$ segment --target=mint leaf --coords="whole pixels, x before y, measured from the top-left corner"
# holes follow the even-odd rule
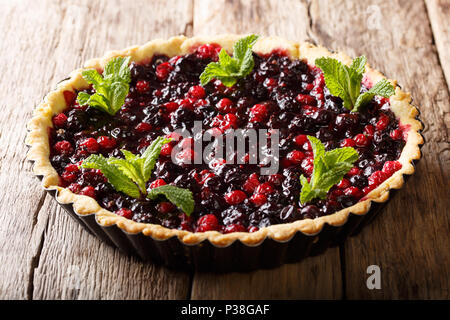
[[[158,196],[162,195],[169,201],[182,210],[186,215],[190,216],[194,209],[194,201],[192,193],[190,190],[177,187],[170,185],[164,185],[159,187],[151,189],[147,196],[149,198],[153,200],[157,200]]]
[[[365,69],[366,59],[365,55],[354,59],[349,67],[335,59],[327,57],[317,58],[314,63],[323,71],[325,82],[331,94],[342,99],[344,107],[354,112],[358,111],[362,106],[366,104],[376,95],[380,95],[384,97],[388,97],[394,94],[394,88],[385,78],[376,84],[367,92],[361,94],[361,82]]]
[[[234,45],[234,53],[232,58],[223,48],[219,53],[219,62],[210,62],[200,76],[201,85],[205,85],[214,79],[220,80],[226,86],[230,87],[234,85],[239,78],[244,78],[252,71],[254,64],[252,49],[253,46],[256,42],[259,36],[255,35],[250,35],[237,41]]]
[[[146,182],[143,178],[142,171],[142,163],[141,159],[134,159],[134,160],[114,158],[110,158],[109,163],[113,164],[124,174],[135,183],[137,184],[142,194],[146,194]]]
[[[113,116],[122,106],[129,91],[129,84],[131,80],[130,70],[128,66],[131,57],[117,57],[112,59],[106,64],[103,74],[102,76],[95,69],[83,70],[82,73],[83,78],[90,84],[92,84],[96,94],[90,95],[82,91],[78,95],[77,100],[80,105],[88,105],[91,107],[96,108]]]
[[[308,135],[308,138],[311,143],[314,155],[314,159],[313,163],[314,167],[310,182],[303,175],[299,178],[302,185],[300,197],[300,202],[303,204],[316,198],[326,199],[327,194],[331,187],[340,182],[348,171],[352,168],[354,163],[359,157],[358,152],[354,149],[350,147],[339,148],[329,151],[325,151],[324,145],[316,138]]]
[[[387,98],[394,94],[395,92],[394,88],[388,80],[384,79],[382,79],[377,83],[368,91],[364,93],[359,96],[356,102],[353,110],[354,112],[359,111],[360,107],[366,104],[373,99],[374,96],[377,95]]]
[[[81,166],[82,168],[96,169],[100,170],[105,177],[107,178],[109,183],[118,191],[120,191],[131,197],[136,198],[140,198],[140,191],[137,185],[115,165],[106,158],[101,155],[92,154],[82,162]]]
[[[171,141],[171,139],[164,138],[162,137],[157,137],[152,143],[145,151],[141,157],[144,161],[142,170],[144,179],[147,181],[150,177],[156,163],[156,161],[159,157],[161,150],[162,146],[167,143]]]

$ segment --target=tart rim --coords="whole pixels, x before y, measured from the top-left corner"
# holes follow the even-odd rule
[[[390,97],[391,110],[402,125],[408,125],[409,129],[405,145],[398,161],[402,164],[402,168],[396,172],[354,205],[331,214],[313,219],[306,219],[293,222],[268,226],[252,233],[246,232],[238,232],[223,234],[216,231],[194,232],[167,228],[157,224],[139,223],[116,214],[101,207],[94,198],[72,193],[69,189],[58,186],[59,177],[49,160],[50,150],[48,128],[52,126],[52,117],[67,108],[63,92],[86,88],[89,84],[81,77],[81,72],[86,68],[102,69],[111,58],[119,56],[131,56],[131,61],[146,62],[155,54],[164,54],[170,57],[190,53],[195,46],[207,43],[217,43],[229,52],[233,52],[233,44],[244,35],[226,34],[212,37],[192,37],[178,36],[165,40],[159,39],[150,41],[140,46],[134,46],[121,50],[107,52],[103,57],[88,60],[83,67],[70,72],[69,78],[58,83],[57,87],[46,95],[43,101],[34,110],[32,119],[27,123],[28,133],[25,142],[30,148],[27,154],[27,159],[34,162],[33,169],[34,174],[42,177],[42,185],[45,190],[56,190],[55,199],[62,204],[73,204],[74,211],[80,216],[94,214],[98,224],[104,227],[116,225],[126,233],[134,234],[141,233],[160,241],[175,237],[187,245],[195,245],[207,239],[215,246],[227,247],[237,240],[248,246],[258,246],[268,237],[280,242],[288,242],[298,231],[311,236],[318,234],[326,223],[337,227],[345,224],[350,214],[365,215],[370,209],[372,201],[383,202],[388,201],[390,189],[400,189],[404,183],[403,174],[412,175],[415,170],[412,162],[421,158],[420,146],[425,142],[420,132],[424,127],[417,118],[419,112],[411,103],[410,93],[402,91],[395,80],[388,79],[395,88],[395,94]],[[292,59],[306,59],[311,66],[317,57],[330,56],[350,65],[352,59],[343,52],[332,53],[322,46],[315,46],[306,42],[295,42],[276,37],[262,37],[254,44],[253,51],[264,54],[277,49],[285,50]],[[386,77],[366,64],[366,76],[374,82]]]

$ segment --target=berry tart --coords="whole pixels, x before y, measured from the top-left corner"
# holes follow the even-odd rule
[[[332,53],[321,47],[269,37],[225,35],[208,38],[175,37],[168,40],[155,40],[142,45],[108,53],[102,58],[88,61],[83,69],[75,70],[50,93],[36,109],[28,127],[28,159],[34,162],[33,171],[42,181],[42,186],[79,222],[98,237],[128,253],[175,268],[219,271],[244,270],[273,267],[319,253],[358,231],[372,219],[393,192],[403,186],[405,178],[414,172],[414,163],[421,158],[422,128],[417,109],[410,104],[410,95],[366,64],[365,56],[352,59],[341,53]],[[217,139],[237,130],[262,132],[266,135],[241,155],[233,145],[225,157],[218,157],[217,148],[209,152],[210,157],[195,147],[200,138],[192,131],[196,124],[201,124],[200,135],[208,133]],[[250,149],[262,149],[257,162],[251,160]],[[262,173],[269,163],[276,165],[269,174]]]

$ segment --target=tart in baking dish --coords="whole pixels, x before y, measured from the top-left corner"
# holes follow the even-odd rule
[[[365,216],[373,202],[386,202],[390,189],[399,189],[404,183],[403,175],[414,173],[413,161],[420,159],[421,123],[416,119],[418,112],[410,103],[410,95],[402,91],[396,84],[368,66],[364,57],[354,58],[305,43],[298,43],[267,37],[226,35],[210,38],[175,37],[166,41],[156,40],[143,45],[109,53],[104,58],[89,60],[83,69],[76,70],[53,90],[37,108],[28,126],[29,159],[34,161],[34,174],[41,176],[44,189],[56,191],[56,199],[63,204],[70,204],[77,215],[95,215],[99,227],[115,226],[129,234],[139,234],[159,240],[177,237],[181,244],[197,244],[206,239],[216,247],[225,247],[238,240],[245,245],[256,246],[268,238],[285,243],[298,232],[308,235],[317,235],[325,225],[344,226],[350,214]],[[205,133],[214,141],[239,131],[262,134],[255,143],[247,141],[243,153],[236,143],[229,148],[216,143],[208,154],[205,150]],[[222,155],[217,148],[218,144],[225,151]]]

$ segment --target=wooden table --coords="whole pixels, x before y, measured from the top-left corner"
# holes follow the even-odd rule
[[[343,299],[450,298],[450,273],[449,148],[450,20],[450,0],[334,1],[245,1],[218,0],[122,1],[38,1],[0,1],[0,48],[1,120],[0,146],[0,298],[37,299],[203,299],[251,298],[286,299],[310,298]],[[266,35],[275,35],[294,40],[308,40],[333,49],[341,49],[354,56],[365,54],[372,65],[399,81],[403,88],[412,93],[426,126],[424,133],[427,140],[417,172],[375,221],[340,247],[329,249],[325,254],[275,269],[242,274],[235,273],[221,275],[170,271],[163,267],[142,263],[109,247],[90,235],[71,219],[41,187],[30,171],[31,165],[25,159],[25,124],[42,97],[72,70],[80,66],[86,59],[103,55],[105,51],[143,43],[151,39],[181,34],[188,35],[250,32]],[[369,265],[378,265],[381,270],[381,289],[369,290],[366,285]]]

